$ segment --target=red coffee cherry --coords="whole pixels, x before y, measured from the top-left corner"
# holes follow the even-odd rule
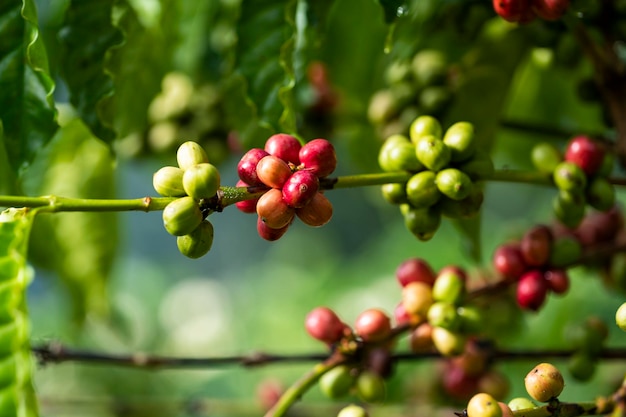
[[[382,310],[376,309],[368,309],[361,313],[356,319],[354,327],[355,332],[365,341],[373,341],[371,342],[381,341],[389,335],[391,331],[391,325],[390,318]]]
[[[258,163],[256,167],[257,178],[264,184],[271,188],[281,189],[292,173],[291,169],[287,163],[279,157],[271,155],[269,155],[262,158]]]
[[[256,170],[258,162],[264,157],[269,155],[269,153],[262,149],[258,148],[251,149],[243,155],[238,164],[237,170],[239,178],[247,184],[250,185],[261,185],[262,181],[257,176]]]
[[[399,302],[394,310],[394,317],[396,325],[410,324],[412,320],[411,315],[410,316],[403,306],[402,302]]]
[[[245,213],[256,213],[256,205],[258,201],[258,197],[256,199],[240,201],[234,204],[241,211]],[[241,180],[237,180],[236,187],[247,187],[250,185]]]
[[[544,277],[549,288],[552,291],[556,294],[563,294],[567,292],[569,288],[570,284],[569,277],[566,270],[562,269],[551,269],[544,272]]]
[[[541,266],[546,264],[550,256],[551,247],[553,236],[550,228],[544,225],[537,225],[526,232],[520,243],[520,250],[525,263],[530,266]]]
[[[428,263],[424,260],[419,258],[412,258],[404,261],[396,268],[396,277],[401,286],[403,287],[412,282],[422,282],[431,286],[434,284],[436,277],[435,273]]]
[[[524,261],[520,247],[516,244],[506,244],[497,248],[493,257],[494,268],[507,279],[510,280],[515,280],[519,278],[528,267]]]
[[[308,204],[319,190],[319,179],[312,171],[301,170],[293,173],[287,180],[283,186],[282,190],[283,200],[290,206],[296,208],[301,208]]]
[[[545,20],[558,20],[566,12],[570,2],[569,0],[532,0],[532,5],[531,7],[534,13],[539,17]]]
[[[523,274],[518,283],[516,295],[517,301],[519,306],[525,309],[536,311],[542,306],[546,298],[547,292],[549,287],[541,271],[537,270],[532,270]]]
[[[280,229],[290,224],[295,215],[295,209],[284,202],[282,196],[282,191],[278,189],[271,189],[260,197],[257,203],[256,212],[263,222],[269,227],[273,229]]]
[[[442,375],[442,384],[443,388],[447,394],[459,401],[468,401],[472,396],[478,392],[479,376],[467,373],[462,367],[456,366],[453,362],[448,361]]]
[[[340,340],[344,332],[345,325],[339,318],[334,311],[326,307],[317,307],[307,314],[305,321],[305,327],[308,333],[314,338],[328,344],[332,344]]]
[[[509,22],[527,23],[534,19],[535,16],[530,6],[530,0],[493,0],[493,6],[496,13]]]
[[[333,145],[328,141],[324,139],[315,139],[303,145],[299,152],[299,158],[302,168],[313,172],[319,177],[324,177],[329,175],[335,170],[337,163],[336,153]]]
[[[573,163],[579,166],[584,171],[587,176],[592,176],[597,172],[603,163],[605,152],[604,146],[599,142],[585,135],[580,135],[571,139],[566,148],[565,155],[565,160]],[[558,0],[552,0],[552,2],[563,2]]]
[[[270,241],[275,241],[281,238],[285,234],[288,229],[290,225],[289,224],[281,228],[276,229],[268,227],[266,223],[262,219],[261,217],[257,217],[257,231],[259,236],[265,240]]]
[[[320,227],[329,222],[332,217],[333,211],[332,203],[320,192],[317,192],[308,204],[301,208],[296,209],[296,214],[301,221],[306,224],[313,227]]]
[[[280,133],[281,134],[276,134],[267,139],[264,148],[268,153],[279,158],[288,163],[292,163],[296,166],[300,164],[299,156],[299,152],[302,146],[298,139],[291,135]]]

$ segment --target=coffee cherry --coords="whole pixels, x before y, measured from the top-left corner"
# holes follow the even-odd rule
[[[530,7],[530,0],[493,0],[493,6],[496,13],[509,22],[527,23],[534,19],[535,16]]]
[[[595,372],[596,366],[596,359],[592,357],[586,352],[575,352],[568,360],[567,365],[568,371],[572,377],[579,381],[584,382],[590,380],[593,376]]]
[[[393,140],[393,143],[385,143],[379,152],[378,161],[379,165],[383,171],[391,172],[404,170],[409,171],[418,171],[423,169],[422,163],[417,159],[415,147],[412,143],[408,142],[409,141],[402,143],[394,141],[391,136],[388,140]]]
[[[396,277],[400,285],[404,287],[412,282],[422,282],[431,286],[432,286],[435,281],[435,273],[429,264],[424,259],[416,258],[411,258],[402,262],[396,269]]]
[[[391,328],[390,318],[382,311],[378,309],[368,309],[361,313],[356,319],[354,327],[355,332],[365,341],[370,341],[374,342],[383,340],[390,334]]]
[[[409,282],[402,289],[402,303],[407,313],[414,316],[418,316],[424,319],[426,318],[428,311],[433,302],[431,285],[422,282]]]
[[[617,309],[615,317],[616,323],[620,329],[626,331],[626,303],[624,303]]]
[[[301,208],[308,204],[319,190],[319,179],[312,171],[302,170],[292,174],[285,183],[282,189],[283,200],[292,207],[297,208]]]
[[[292,171],[288,164],[282,159],[273,155],[269,155],[262,158],[258,163],[256,169],[257,177],[263,184],[276,189],[281,189],[292,174]]]
[[[220,185],[220,175],[218,170],[214,165],[207,163],[199,163],[188,168],[184,171],[183,180],[183,186],[187,194],[195,199],[209,198],[215,195]]]
[[[441,215],[439,211],[431,207],[419,209],[409,208],[404,214],[404,219],[405,225],[410,232],[421,241],[426,241],[431,240],[441,223]]]
[[[280,133],[270,136],[267,140],[264,147],[265,151],[274,156],[279,158],[288,163],[292,163],[296,166],[300,164],[299,156],[299,152],[302,146],[298,139],[291,135]]]
[[[574,162],[564,161],[557,165],[553,173],[553,181],[559,189],[567,191],[583,191],[587,184],[587,180],[585,172]]]
[[[363,370],[358,376],[356,382],[356,391],[358,396],[364,401],[370,403],[378,403],[384,401],[386,394],[385,384],[382,377],[369,370]]]
[[[406,187],[406,183],[390,183],[388,184],[384,184],[381,188],[383,198],[388,202],[392,204],[404,204],[408,203],[407,192]]]
[[[538,225],[527,231],[520,242],[520,250],[525,263],[530,266],[543,266],[549,259],[553,237],[550,228],[544,225]]]
[[[161,195],[167,197],[181,197],[187,195],[184,189],[182,180],[184,171],[177,167],[169,166],[165,166],[156,171],[153,176],[153,188]]]
[[[337,163],[336,153],[333,145],[328,141],[324,139],[315,139],[303,145],[299,152],[299,158],[302,168],[310,171],[319,177],[325,177],[329,175],[335,170]]]
[[[275,241],[281,238],[286,232],[289,227],[289,224],[283,227],[276,229],[268,227],[266,223],[259,216],[257,219],[257,231],[259,236],[265,240],[270,241]]]
[[[424,322],[418,326],[411,332],[409,340],[409,344],[412,351],[418,353],[426,352],[432,350],[433,346],[432,337],[433,326],[429,322]]]
[[[500,407],[502,411],[502,417],[515,417],[514,413],[513,412],[507,404],[503,402],[498,402],[498,404]]]
[[[414,56],[411,65],[416,83],[421,87],[438,84],[443,84],[447,75],[447,68],[446,57],[441,51],[434,49],[423,49]]]
[[[439,301],[432,304],[428,311],[427,316],[428,322],[434,327],[441,327],[451,331],[456,331],[460,326],[460,318],[457,313],[456,308],[453,304],[443,301]]]
[[[551,269],[544,272],[544,277],[548,286],[550,290],[556,294],[563,294],[567,292],[569,288],[570,284],[569,277],[566,270],[562,269]]]
[[[438,172],[436,176],[436,183],[437,187],[441,193],[454,200],[461,200],[467,197],[470,193],[473,186],[469,176],[457,169],[453,168],[447,168]]]
[[[564,160],[560,150],[550,143],[544,142],[540,142],[533,147],[531,153],[531,160],[536,169],[545,174],[551,175],[559,164]]]
[[[181,236],[190,234],[199,226],[203,219],[203,216],[198,204],[192,197],[187,196],[171,201],[164,209],[162,215],[165,229],[171,234],[175,236]]]
[[[566,11],[569,6],[569,0],[531,0],[533,12],[539,17],[545,20],[559,20]]]
[[[601,165],[597,172],[596,171],[596,176],[603,177],[607,177],[611,175],[614,169],[616,156],[610,152],[606,152]]]
[[[185,170],[192,166],[202,163],[208,163],[209,161],[208,157],[206,153],[202,147],[198,143],[191,141],[187,141],[180,145],[177,151],[177,160],[178,164],[181,169]]]
[[[454,398],[459,401],[467,402],[470,398],[478,392],[478,383],[479,379],[477,375],[468,374],[464,369],[449,362],[442,373],[442,385],[445,392]]]
[[[471,398],[467,406],[467,417],[502,417],[502,411],[496,399],[487,393],[478,393]]]
[[[624,222],[620,210],[616,206],[605,212],[593,211],[584,217],[575,232],[582,245],[587,246],[605,242],[610,242],[615,239],[618,233],[623,227]]]
[[[443,142],[451,149],[451,162],[460,162],[470,159],[474,154],[476,147],[474,136],[474,126],[468,122],[457,122],[447,129],[443,138]]]
[[[354,384],[356,379],[352,372],[352,368],[346,365],[340,365],[331,369],[320,377],[319,384],[321,391],[328,397],[332,399],[338,399],[347,395]]]
[[[531,397],[537,401],[542,402],[547,402],[554,398],[558,397],[564,388],[564,380],[562,375],[558,369],[553,365],[548,363],[540,363],[527,374],[524,381],[526,390]]]
[[[565,267],[579,260],[579,259],[582,254],[582,246],[578,240],[571,236],[562,236],[553,241],[552,249],[549,260],[549,264],[554,267]]]
[[[489,370],[480,377],[478,384],[478,391],[489,394],[497,400],[502,400],[508,396],[510,389],[510,383],[507,377],[503,374],[493,369]]]
[[[304,223],[313,227],[321,227],[331,220],[333,212],[333,207],[331,202],[321,192],[317,192],[307,204],[303,207],[296,209],[296,216]]]
[[[432,135],[427,135],[420,137],[416,143],[415,143],[417,159],[427,168],[432,171],[438,171],[447,166],[450,161],[451,155],[451,151],[443,141]]]
[[[422,171],[412,176],[406,184],[406,191],[407,199],[414,208],[426,208],[435,204],[440,199],[441,195],[436,182],[436,174],[431,171]]]
[[[553,201],[553,210],[556,218],[565,226],[569,228],[574,228],[579,225],[585,215],[586,203],[584,196],[578,192],[570,192],[561,190]]]
[[[452,267],[446,267],[440,271],[435,280],[432,291],[433,299],[437,301],[444,301],[453,304],[457,304],[461,299],[465,291],[465,285],[466,279],[464,271],[460,270],[460,268]]]
[[[406,311],[401,301],[396,306],[394,310],[394,318],[396,325],[400,325],[409,324],[412,322],[412,318],[410,314]]]
[[[600,211],[607,211],[613,207],[615,203],[615,190],[612,184],[605,178],[597,177],[590,182],[586,190],[585,194],[588,204],[592,207]]]
[[[283,199],[281,190],[273,188],[269,190],[260,197],[257,203],[256,210],[259,217],[267,226],[273,229],[280,229],[290,224],[295,215],[295,209],[287,204]]]
[[[436,206],[441,212],[443,216],[453,219],[465,219],[474,217],[479,213],[484,199],[484,194],[480,187],[473,186],[468,196],[461,200],[454,200],[444,196],[444,197],[440,199]]]
[[[495,168],[492,160],[489,154],[484,151],[477,149],[473,157],[469,160],[458,164],[457,168],[464,173],[473,181],[477,181],[490,178],[493,174]]]
[[[305,327],[308,333],[314,338],[328,344],[332,344],[340,340],[343,335],[345,325],[339,318],[334,311],[326,307],[317,307],[307,314],[305,321]]]
[[[446,356],[448,357],[460,355],[464,350],[466,339],[464,336],[459,333],[440,327],[433,327],[432,337],[433,343],[436,349],[442,356]]]
[[[520,307],[531,310],[536,311],[542,306],[546,298],[548,289],[548,285],[541,271],[537,270],[530,270],[522,275],[518,283],[516,293],[517,302]]]
[[[529,399],[524,397],[516,397],[509,401],[508,404],[512,411],[516,411],[520,410],[529,409],[535,408],[536,405]]]
[[[351,404],[341,409],[338,414],[337,417],[368,417],[369,415],[365,409],[364,408],[354,404]]]
[[[602,144],[584,135],[580,135],[571,139],[566,148],[565,155],[565,160],[574,163],[583,170],[586,175],[593,176],[600,168],[603,162],[605,151]],[[534,0],[535,2],[544,3],[552,3],[556,6],[563,6],[567,7],[567,1],[561,0]]]
[[[485,324],[485,314],[483,310],[476,306],[466,304],[457,308],[457,313],[460,319],[460,332],[467,334],[475,334],[484,330]]]
[[[410,134],[410,139],[415,145],[421,137],[431,135],[437,138],[441,138],[442,133],[442,129],[441,125],[437,119],[431,116],[425,115],[417,117],[411,124],[409,130]]]
[[[258,197],[254,199],[240,201],[234,204],[239,210],[245,213],[256,213],[256,205],[258,201]],[[242,180],[238,180],[235,187],[248,187],[249,185]]]
[[[519,278],[528,267],[524,261],[520,246],[516,244],[509,244],[498,247],[496,250],[493,257],[494,268],[507,279],[511,280],[515,280]]]
[[[248,185],[260,185],[264,183],[258,178],[256,170],[258,162],[263,158],[269,155],[269,153],[262,149],[258,148],[251,149],[243,155],[238,164],[237,170],[239,178]]]
[[[214,229],[212,224],[207,220],[203,220],[196,229],[189,234],[177,237],[177,247],[182,254],[190,258],[195,259],[202,257],[209,252],[212,246],[214,235]]]

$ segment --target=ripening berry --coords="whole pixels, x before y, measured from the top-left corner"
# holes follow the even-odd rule
[[[554,365],[547,363],[541,363],[534,367],[527,375],[524,381],[526,390],[531,397],[537,401],[542,402],[547,402],[554,398],[558,397],[561,393],[564,387],[564,380],[562,374]]]
[[[209,161],[208,157],[206,153],[202,147],[198,143],[191,141],[187,141],[180,145],[177,151],[177,160],[178,164],[181,169],[185,170],[192,166],[202,163],[208,163]]]
[[[365,341],[370,341],[374,342],[383,340],[391,333],[391,322],[389,316],[379,309],[368,309],[361,313],[357,318],[354,325],[354,331]]]
[[[467,417],[502,417],[502,411],[496,399],[487,393],[478,393],[469,400],[467,407]]]
[[[464,350],[466,342],[466,337],[459,333],[440,327],[433,327],[432,338],[433,343],[437,351],[443,356],[448,356],[448,357],[460,355]]]
[[[337,163],[336,153],[333,145],[327,139],[315,139],[303,145],[299,152],[299,160],[303,169],[312,171],[316,175],[319,177],[325,177],[329,175],[335,170]]]
[[[283,200],[290,206],[296,208],[301,208],[308,204],[319,190],[319,179],[313,172],[305,170],[301,170],[293,173],[283,185],[282,192]]]
[[[449,149],[442,140],[432,135],[425,136],[422,136],[415,144],[417,158],[427,168],[432,171],[438,171],[447,166],[450,161],[451,155],[450,147]]]
[[[451,162],[461,162],[469,159],[473,156],[476,149],[476,146],[474,138],[474,126],[468,122],[457,122],[448,128],[444,134],[443,141],[451,150]]]
[[[202,257],[209,252],[212,246],[214,235],[214,230],[213,225],[206,219],[201,222],[199,226],[189,234],[177,237],[177,247],[182,254],[190,258],[195,259]]]
[[[543,304],[546,298],[548,289],[548,285],[541,270],[531,270],[524,273],[519,280],[517,287],[516,294],[517,303],[520,307],[534,311],[537,311]]]
[[[254,198],[256,199],[245,200],[235,203],[235,206],[241,211],[245,213],[256,213],[256,205],[258,201],[258,198]],[[249,187],[249,185],[242,180],[238,180],[235,187]]]
[[[506,403],[502,402],[498,402],[499,405],[502,411],[502,417],[515,417],[514,413],[513,412],[509,406]]]
[[[239,178],[248,185],[260,185],[264,183],[258,178],[256,171],[258,162],[264,157],[269,155],[269,153],[262,149],[258,148],[254,148],[246,152],[239,161],[237,169]]]
[[[626,303],[623,303],[617,310],[615,315],[616,323],[620,329],[626,331]]]
[[[171,234],[175,236],[181,236],[190,234],[199,226],[203,219],[203,216],[198,204],[192,197],[186,196],[172,201],[164,208],[162,215],[165,229]]]
[[[410,324],[412,322],[412,318],[406,311],[401,301],[396,306],[394,310],[394,316],[395,324],[398,325]]]
[[[432,286],[435,281],[436,276],[435,273],[426,260],[419,258],[411,258],[402,262],[396,269],[396,277],[400,285],[403,287],[412,282],[422,282]]]
[[[340,340],[343,335],[345,325],[339,318],[334,311],[326,307],[317,307],[307,314],[305,321],[305,327],[308,333],[314,338],[328,344],[332,344]]]
[[[304,223],[313,227],[321,227],[331,220],[333,212],[333,207],[331,202],[321,192],[317,192],[312,198],[304,207],[296,209],[296,216]]]
[[[295,209],[287,204],[283,199],[281,190],[274,188],[264,193],[258,200],[256,208],[257,213],[261,220],[267,224],[267,226],[273,229],[279,229],[288,225],[289,225],[295,216]]]
[[[421,137],[429,135],[435,136],[437,138],[441,138],[442,134],[442,129],[441,125],[437,119],[431,116],[425,115],[418,117],[411,123],[409,133],[410,131],[410,139],[415,145]]]
[[[199,163],[188,168],[184,171],[183,180],[183,187],[188,195],[196,199],[209,198],[215,195],[220,186],[220,174],[217,168],[213,165],[209,163]]]
[[[446,393],[459,401],[467,402],[470,398],[478,392],[478,385],[479,379],[477,375],[470,374],[460,367],[448,361],[447,365],[442,373],[442,386]]]
[[[433,326],[428,323],[429,322],[424,322],[416,327],[410,334],[409,343],[412,351],[418,353],[430,351],[432,350],[434,346],[432,340],[432,336]]]
[[[527,266],[524,261],[519,245],[515,244],[508,244],[497,247],[493,257],[494,268],[507,279],[511,280],[515,280],[519,278],[527,268]]]
[[[442,195],[438,188],[436,181],[437,175],[432,171],[426,170],[413,175],[406,184],[406,195],[409,202],[414,208],[426,208],[432,206],[440,199]]]
[[[432,289],[430,285],[423,282],[411,282],[402,287],[402,303],[408,314],[421,317],[422,319],[426,318],[429,309],[433,302],[432,295]]]
[[[553,236],[550,227],[543,225],[537,225],[528,230],[521,239],[520,244],[521,253],[525,263],[530,266],[542,266],[548,262],[550,254]]]
[[[263,221],[261,217],[257,217],[257,232],[259,236],[265,240],[270,241],[275,241],[281,238],[286,232],[291,224],[289,224],[283,227],[277,229],[271,228]]]
[[[366,410],[362,407],[354,404],[351,404],[341,409],[338,414],[337,417],[368,417],[369,415]]]
[[[548,286],[550,290],[556,294],[563,294],[567,292],[569,288],[570,284],[569,277],[565,269],[550,269],[544,272],[544,277]]]
[[[587,176],[593,176],[600,168],[604,160],[605,150],[603,145],[599,142],[585,135],[580,135],[571,139],[566,148],[565,155],[565,160],[573,163],[582,169]],[[543,0],[543,3],[557,3],[564,4],[568,2],[562,0]]]
[[[321,376],[319,380],[319,385],[322,392],[328,397],[332,399],[336,399],[341,398],[347,395],[354,384],[356,379],[352,368],[346,365],[338,365]]]
[[[270,136],[267,140],[263,149],[270,154],[279,158],[288,163],[292,163],[296,166],[300,164],[299,156],[299,152],[302,146],[298,139],[291,135],[281,133]]]
[[[258,163],[256,167],[257,178],[264,184],[271,188],[281,189],[292,174],[292,170],[286,162],[277,156],[269,155],[262,158]]]
[[[369,370],[364,370],[357,376],[356,387],[357,395],[364,401],[370,403],[378,403],[384,401],[386,394],[385,383],[382,377]]]
[[[161,195],[167,197],[181,197],[186,195],[183,185],[183,177],[184,171],[177,167],[169,166],[165,166],[156,171],[153,176],[153,188]]]

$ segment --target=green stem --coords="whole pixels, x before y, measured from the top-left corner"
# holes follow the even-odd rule
[[[579,416],[605,414],[611,412],[612,408],[610,404],[605,404],[601,406],[595,402],[582,402],[580,403],[560,403],[556,406],[548,405],[527,409],[518,410],[513,412],[514,416],[519,417],[552,417],[556,416],[561,417],[575,417]]]
[[[74,211],[95,212],[118,211],[151,211],[162,210],[167,204],[175,199],[170,197],[161,197],[157,198],[151,197],[124,200],[120,199],[90,199],[70,198],[54,196],[33,197],[17,196],[0,196],[0,207],[29,207],[31,208],[40,207],[40,212],[69,212]]]

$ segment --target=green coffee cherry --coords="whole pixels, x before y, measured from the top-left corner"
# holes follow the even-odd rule
[[[584,382],[590,380],[593,376],[595,372],[596,366],[596,359],[585,352],[575,352],[569,359],[567,365],[568,370],[572,377],[579,381]]]
[[[389,89],[383,89],[374,93],[371,98],[368,109],[368,118],[373,124],[380,125],[386,123],[397,115],[399,111],[399,103],[397,103],[393,94]]]
[[[407,193],[406,188],[406,183],[391,183],[385,184],[381,187],[382,194],[384,199],[388,202],[392,204],[404,204],[408,203]]]
[[[484,330],[485,322],[484,312],[478,307],[474,305],[464,305],[457,308],[457,313],[460,319],[460,326],[459,331],[465,334],[475,334],[480,332]]]
[[[438,172],[436,178],[436,185],[440,192],[449,198],[455,200],[461,200],[467,197],[470,193],[473,187],[472,181],[470,179],[465,173],[455,168],[447,168]]]
[[[443,141],[451,150],[451,158],[452,162],[459,162],[467,160],[471,158],[476,150],[476,146],[474,136],[474,126],[468,122],[457,122],[448,128],[444,134]]]
[[[606,177],[610,176],[613,171],[615,163],[615,155],[611,152],[606,152],[603,159],[602,163],[596,175],[599,177]]]
[[[477,181],[490,178],[493,174],[495,169],[493,162],[489,154],[481,150],[476,150],[473,157],[469,160],[462,163],[456,167],[469,176],[472,181]]]
[[[626,331],[626,303],[623,303],[617,310],[615,315],[616,323],[620,329]]]
[[[456,304],[460,302],[465,292],[465,281],[459,274],[450,269],[438,275],[433,285],[432,295],[434,300],[439,301],[444,301],[452,304]]]
[[[423,137],[426,136],[431,135],[437,138],[441,138],[442,133],[442,129],[441,125],[437,119],[431,116],[424,115],[418,117],[411,123],[409,132],[411,141],[415,144]]]
[[[579,166],[572,162],[564,161],[557,165],[553,173],[553,180],[555,184],[560,190],[571,191],[583,191],[587,184],[586,174]]]
[[[386,394],[385,384],[383,378],[379,375],[368,370],[363,370],[358,376],[356,382],[356,387],[357,395],[364,401],[370,403],[376,403],[384,401]]]
[[[612,184],[604,177],[596,177],[591,181],[586,190],[585,193],[588,204],[600,211],[607,211],[613,207],[615,203],[615,190]]]
[[[187,141],[180,145],[177,151],[177,160],[178,164],[181,169],[185,170],[192,166],[202,163],[208,163],[209,161],[208,156],[202,147],[198,143],[191,141]]]
[[[478,214],[482,205],[484,198],[484,193],[479,187],[474,186],[468,196],[461,200],[453,200],[447,197],[441,198],[437,205],[443,216],[453,219],[470,218]]]
[[[337,417],[368,417],[368,413],[367,412],[364,408],[354,404],[351,404],[341,409],[338,414]]]
[[[442,327],[434,327],[432,331],[432,338],[434,346],[441,355],[449,357],[452,356],[456,356],[462,353],[465,347],[466,339],[462,334],[451,331]]]
[[[459,329],[461,322],[460,317],[458,316],[456,307],[452,303],[441,301],[439,301],[432,304],[429,309],[427,315],[428,321],[432,326],[441,327],[451,331],[455,331]]]
[[[218,170],[214,165],[207,163],[199,163],[188,168],[184,171],[183,180],[183,185],[187,194],[195,199],[209,198],[215,195],[220,185],[220,175]]]
[[[182,236],[190,234],[199,226],[203,219],[203,216],[198,204],[192,197],[187,196],[176,199],[168,204],[163,211],[162,215],[165,229],[171,234],[175,236]]]
[[[530,399],[523,397],[518,397],[509,401],[508,403],[509,409],[510,407],[512,411],[535,408],[537,406]]]
[[[355,382],[355,377],[352,373],[352,368],[346,365],[340,365],[333,368],[324,374],[322,376],[319,381],[321,391],[328,397],[332,399],[336,399],[341,398],[347,395]]]
[[[416,208],[423,208],[430,207],[438,201],[441,195],[436,183],[436,175],[431,171],[422,171],[412,176],[406,185],[406,192],[407,198],[411,205]]]
[[[403,211],[405,225],[409,231],[421,241],[426,241],[431,240],[441,224],[441,216],[440,212],[432,207],[417,209],[409,206],[403,208],[404,205],[401,205],[401,211]]]
[[[415,147],[412,143],[400,144],[399,143],[392,147],[387,148],[385,152],[380,154],[379,163],[382,169],[389,172],[405,170],[408,171],[419,171],[424,168],[420,161],[417,159]]]
[[[450,90],[447,86],[426,86],[419,94],[419,105],[422,110],[427,113],[440,113],[450,101],[452,97],[452,94]]]
[[[579,225],[585,215],[586,203],[584,196],[576,192],[569,192],[561,190],[557,196],[553,200],[553,210],[556,218],[564,225],[570,228],[574,228]]]
[[[582,246],[578,239],[571,236],[563,236],[553,240],[552,247],[549,259],[549,264],[554,267],[564,267],[578,261],[582,253]]]
[[[170,166],[166,166],[159,169],[153,176],[153,188],[161,195],[167,197],[181,197],[186,195],[183,185],[183,170],[177,167]]]
[[[180,252],[184,255],[192,259],[200,258],[210,251],[213,242],[214,234],[214,229],[212,224],[207,220],[203,220],[197,228],[189,234],[177,237],[177,245]]]
[[[432,135],[427,135],[420,138],[416,143],[416,154],[417,158],[424,166],[433,171],[438,171],[447,166],[450,161],[451,155],[451,151],[443,141]]]
[[[469,401],[467,407],[467,417],[502,417],[503,413],[497,400],[489,394],[485,393],[477,393]]]
[[[536,169],[545,174],[552,175],[558,165],[563,161],[563,157],[559,149],[550,143],[542,142],[534,146],[531,152],[531,160]]]
[[[410,62],[393,61],[387,68],[385,72],[385,81],[389,84],[397,84],[403,81],[408,81],[412,78],[411,67]]]
[[[419,86],[422,87],[434,84],[440,84],[445,80],[447,73],[446,57],[441,51],[433,49],[427,49],[419,52],[415,55],[411,63],[414,77]]]

